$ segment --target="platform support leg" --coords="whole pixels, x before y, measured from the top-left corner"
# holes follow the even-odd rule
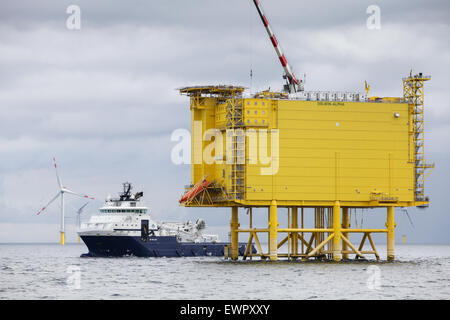
[[[342,226],[344,229],[348,229],[350,227],[349,218],[349,209],[348,207],[344,207],[343,209],[342,207]],[[343,241],[342,244],[342,249],[343,251],[347,251],[348,249],[348,247],[345,241]],[[349,256],[348,253],[343,253],[342,256],[343,259],[348,259]],[[348,236],[348,232],[345,232],[341,234],[347,239],[349,239]]]
[[[292,253],[295,255],[293,256],[298,255],[298,232],[293,232],[292,235],[292,244],[291,249],[292,247]],[[292,215],[292,228],[294,228],[294,229],[298,228],[298,207],[292,207],[291,211]]]
[[[301,227],[303,230],[304,226],[304,209],[302,206],[301,211]],[[301,235],[302,239],[301,244],[301,254],[304,254],[304,232],[302,232]]]
[[[277,240],[277,229],[278,225],[277,216],[277,204],[275,200],[272,200],[269,211],[269,256],[271,261],[277,261],[277,249],[278,245]]]
[[[395,257],[395,230],[394,232],[395,227],[394,212],[394,208],[392,205],[391,207],[387,207],[387,220],[386,224],[387,230],[387,260],[389,261],[393,261]]]
[[[237,231],[239,226],[238,217],[238,207],[232,207],[232,214],[230,226],[231,230],[231,259],[233,260],[237,260],[238,258],[239,253],[238,242],[238,233]]]
[[[336,201],[333,208],[333,231],[334,235],[333,240],[333,260],[336,261],[341,261],[342,257],[341,246],[341,223],[340,202]]]

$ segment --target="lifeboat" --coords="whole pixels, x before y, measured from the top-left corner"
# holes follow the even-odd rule
[[[183,195],[179,201],[179,203],[183,203],[187,201],[192,199],[206,188],[212,183],[206,180],[207,179],[202,179],[202,181],[198,183],[189,191]]]

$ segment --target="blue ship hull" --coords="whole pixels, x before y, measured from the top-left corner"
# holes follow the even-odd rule
[[[196,243],[184,242],[178,242],[175,236],[150,236],[147,241],[142,241],[141,237],[137,236],[80,236],[88,248],[90,253],[80,255],[83,257],[112,257],[129,256],[131,255],[141,257],[183,257],[206,256],[224,256],[224,246],[229,243],[219,242],[215,243],[211,242]],[[245,251],[246,243],[239,243],[239,255],[243,255]],[[252,244],[251,252],[256,253],[256,250]]]

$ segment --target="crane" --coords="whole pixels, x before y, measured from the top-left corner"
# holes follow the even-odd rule
[[[262,9],[261,4],[259,0],[253,0],[259,15],[266,30],[279,59],[282,66],[284,70],[285,74],[282,78],[286,79],[286,84],[283,90],[289,93],[293,93],[304,90],[303,81],[296,78],[278,42],[274,34]]]

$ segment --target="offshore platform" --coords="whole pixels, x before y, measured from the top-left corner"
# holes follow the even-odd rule
[[[223,85],[186,87],[178,90],[190,98],[191,122],[191,183],[180,200],[180,204],[189,207],[231,207],[231,240],[224,256],[238,260],[238,234],[249,233],[248,244],[243,259],[256,256],[273,261],[283,258],[308,260],[312,258],[338,261],[352,257],[359,259],[371,254],[380,259],[372,237],[373,233],[385,233],[387,237],[387,260],[394,260],[394,207],[427,207],[430,199],[425,195],[424,182],[435,165],[426,163],[424,152],[424,82],[430,80],[430,76],[411,73],[403,79],[403,97],[369,97],[369,85],[365,84],[366,93],[318,91],[304,91],[304,82],[295,77],[271,28],[258,0],[253,1],[284,70],[286,83],[281,92],[265,91],[246,96],[244,87]],[[373,208],[386,207],[386,225],[379,229],[351,228],[348,211],[357,208]],[[268,228],[254,228],[252,224],[252,208],[268,207]],[[246,208],[249,215],[249,228],[240,228],[238,213],[240,207]],[[288,209],[288,226],[279,226],[277,215],[279,207]],[[264,251],[259,240],[261,232],[268,235],[268,249]],[[314,216],[314,225],[306,226],[303,220],[308,213]],[[351,242],[348,234],[361,234],[360,245]],[[258,253],[250,252],[254,242]]]

